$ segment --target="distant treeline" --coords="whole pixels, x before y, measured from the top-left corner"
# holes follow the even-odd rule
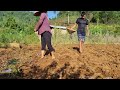
[[[98,23],[107,24],[112,24],[116,23],[116,24],[120,23],[120,11],[85,11],[86,13],[86,15],[88,19],[90,22],[100,24]],[[75,19],[79,17],[80,17],[80,13],[83,11],[60,11],[58,14],[58,18],[55,19],[63,18],[62,19],[64,18],[62,17],[66,17],[66,21],[67,23],[67,18],[69,14],[70,22],[71,23],[75,22]],[[70,20],[73,19],[74,18],[74,20]]]
[[[28,44],[35,43],[39,43],[39,40],[37,36],[34,32],[34,27],[39,18],[40,17],[35,17],[32,12],[26,11],[0,11],[0,47],[2,47],[8,43],[10,43],[14,42]],[[86,11],[87,17],[87,19],[91,22],[89,27],[90,29],[91,38],[86,39],[87,43],[120,43],[120,25],[119,27],[120,21],[120,11]],[[55,25],[61,25],[65,26],[68,25],[68,15],[69,17],[69,25],[72,24],[74,24],[77,18],[81,16],[80,15],[81,11],[60,11],[57,16],[58,17],[50,20],[50,24]],[[59,30],[55,29],[55,32],[52,38],[54,44],[57,43],[74,43],[72,42],[76,43],[77,41],[77,37],[75,32],[73,35],[73,41],[71,41],[69,37],[70,37],[68,33],[67,34],[67,35],[60,34],[61,30]]]
[[[22,30],[26,30],[26,28],[28,28],[29,26],[29,28],[34,26],[35,22],[36,24],[37,17],[33,16],[33,13],[28,11],[0,11],[0,27],[3,28],[15,29],[19,30],[17,29]]]

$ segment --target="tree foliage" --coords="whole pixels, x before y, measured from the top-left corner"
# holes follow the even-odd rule
[[[120,11],[85,11],[86,13],[87,19],[91,22],[99,24],[100,23],[107,24],[111,24],[118,23],[119,25],[120,21]],[[58,15],[58,18],[65,17],[67,17],[68,13],[69,13],[70,16],[73,16],[77,18],[80,17],[80,13],[83,11],[68,11],[70,12],[66,11],[60,11]]]

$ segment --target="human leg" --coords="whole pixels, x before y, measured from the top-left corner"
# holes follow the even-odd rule
[[[50,32],[45,32],[45,38],[46,44],[52,56],[52,60],[53,59],[55,58],[54,53],[55,50],[54,49],[51,43],[51,38],[52,36]]]

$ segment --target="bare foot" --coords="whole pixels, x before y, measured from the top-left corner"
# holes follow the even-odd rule
[[[55,59],[55,56],[53,54],[52,59]]]
[[[82,53],[81,49],[79,52]]]
[[[43,50],[41,50],[41,59],[45,57],[44,56],[45,51]]]
[[[43,57],[45,56],[41,56],[41,59],[45,58]]]
[[[55,59],[54,52],[51,52],[52,58],[53,59]]]

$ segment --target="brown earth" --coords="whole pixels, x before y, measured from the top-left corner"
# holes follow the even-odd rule
[[[114,45],[88,45],[86,44],[84,48],[84,52],[82,53],[80,53],[77,51],[78,47],[77,45],[56,45],[54,46],[56,51],[55,53],[56,59],[52,60],[50,54],[48,53],[47,52],[43,60],[40,57],[40,49],[39,45],[35,45],[23,46],[19,48],[0,48],[0,70],[4,69],[6,66],[8,62],[8,60],[10,60],[14,59],[18,61],[19,62],[15,65],[18,70],[20,75],[14,78],[34,79],[106,79],[119,79],[120,77],[120,45],[112,44]],[[7,75],[5,75],[4,74],[1,78],[5,78],[6,77],[2,77]]]

